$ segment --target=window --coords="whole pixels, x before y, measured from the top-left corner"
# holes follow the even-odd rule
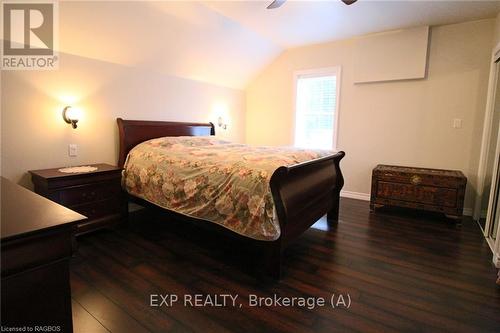
[[[340,67],[324,69],[303,72],[297,72],[295,75],[295,90],[296,94],[295,99],[296,106],[295,107],[295,146],[303,148],[324,149],[336,149],[337,123],[339,90],[340,82]]]

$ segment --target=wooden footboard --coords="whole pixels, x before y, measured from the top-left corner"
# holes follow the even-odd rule
[[[320,218],[326,214],[329,222],[338,221],[340,192],[343,186],[344,182],[340,167],[340,161],[346,154],[342,151],[336,154],[286,167],[281,167],[274,172],[270,184],[281,230],[281,234],[279,239],[269,245],[269,254],[268,273],[273,276],[279,278],[281,274],[281,264],[283,251],[287,246]]]

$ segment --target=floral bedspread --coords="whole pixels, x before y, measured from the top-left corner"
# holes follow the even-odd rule
[[[257,147],[223,141],[214,137],[166,137],[149,140],[138,145],[131,150],[128,156],[123,173],[123,187],[131,194],[168,209],[193,217],[209,220],[247,237],[259,240],[274,240],[279,238],[280,232],[270,188],[270,179],[275,170],[281,166],[286,166],[332,154],[332,151],[308,150],[285,147]]]

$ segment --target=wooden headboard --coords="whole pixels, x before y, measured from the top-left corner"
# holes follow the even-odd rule
[[[199,123],[177,122],[155,121],[133,120],[125,120],[121,118],[117,118],[117,120],[119,131],[119,151],[118,166],[123,167],[128,153],[133,147],[142,142],[159,137],[172,136],[202,136],[215,135],[214,125],[211,123]]]

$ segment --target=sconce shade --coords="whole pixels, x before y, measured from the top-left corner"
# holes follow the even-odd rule
[[[77,122],[79,121],[80,117],[80,113],[78,109],[72,108],[71,106],[67,106],[63,109],[62,116],[63,118],[66,123],[71,124],[72,128],[75,129],[77,128]]]

